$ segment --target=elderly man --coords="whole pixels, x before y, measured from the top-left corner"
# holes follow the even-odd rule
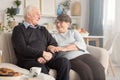
[[[70,63],[69,62],[66,58],[57,58],[56,55],[58,54],[52,54],[54,53],[50,52],[53,48],[54,50],[54,46],[57,46],[57,43],[51,35],[46,29],[45,27],[38,25],[40,18],[40,11],[37,7],[33,6],[29,6],[27,7],[26,7],[24,15],[24,22],[16,26],[13,31],[12,37],[12,41],[16,56],[18,60],[17,65],[24,68],[29,69],[32,67],[37,66],[35,67],[40,67],[42,68],[42,72],[48,74],[49,70],[49,68],[52,68],[57,70],[57,79],[55,80],[69,80]]]

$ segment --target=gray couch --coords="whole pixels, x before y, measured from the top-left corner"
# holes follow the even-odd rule
[[[2,58],[3,56],[3,62],[1,65],[0,63],[0,67],[7,67],[23,73],[28,73],[29,71],[25,69],[19,67],[15,65],[17,61],[16,58],[16,57],[14,53],[13,47],[11,41],[11,33],[7,32],[8,33],[1,32],[0,35],[0,50],[2,50],[3,54]],[[105,73],[107,71],[108,63],[108,61],[109,55],[108,55],[106,50],[102,48],[90,46],[87,46],[87,49],[91,54],[92,55],[98,59],[99,62],[100,60],[100,62],[104,67],[105,69]],[[79,76],[78,75],[75,71],[71,70],[70,73],[70,80],[79,80]],[[54,78],[56,75],[56,71],[52,69],[50,71],[50,76],[51,74]]]

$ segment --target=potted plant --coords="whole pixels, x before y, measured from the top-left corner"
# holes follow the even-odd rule
[[[14,18],[16,14],[16,9],[12,7],[8,8],[7,9],[6,14],[7,14],[8,26],[10,27],[14,27],[10,25],[14,24],[12,23],[15,22],[15,18]]]
[[[6,15],[7,13],[8,18],[10,18],[14,20],[15,20],[14,17],[16,15],[15,8],[11,7],[12,8],[7,8]]]
[[[15,0],[14,2],[17,7],[16,10],[17,15],[20,11],[19,5],[20,6],[21,5],[21,1],[19,0]]]

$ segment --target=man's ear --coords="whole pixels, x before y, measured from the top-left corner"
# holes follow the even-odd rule
[[[28,12],[26,15],[26,17],[30,18],[31,16],[32,15]]]

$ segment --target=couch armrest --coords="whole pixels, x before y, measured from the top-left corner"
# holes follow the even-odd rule
[[[16,56],[14,52],[13,45],[12,44],[11,37],[12,33],[10,32],[1,32],[0,35],[0,51],[1,49],[3,53],[2,57],[2,61],[5,62],[12,63],[16,64],[17,61]]]
[[[106,49],[98,47],[91,46],[87,46],[87,50],[89,51],[91,55],[95,57],[97,60],[98,58],[98,61],[102,64],[105,69],[105,72],[107,72],[107,70],[109,62],[109,54],[108,54]]]

